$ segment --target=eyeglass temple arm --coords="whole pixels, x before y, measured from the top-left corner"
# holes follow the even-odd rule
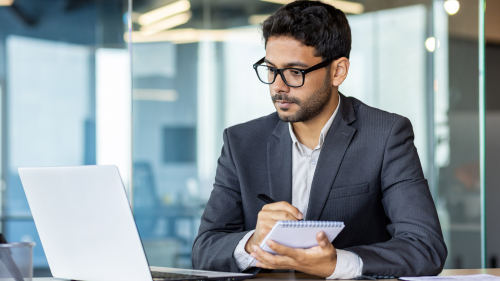
[[[303,70],[303,74],[309,73],[310,72],[324,67],[331,63],[334,59],[335,58],[330,58],[332,59],[328,59],[304,71]]]
[[[263,58],[256,62],[254,65],[258,65],[263,63],[265,61],[265,57],[263,57]]]

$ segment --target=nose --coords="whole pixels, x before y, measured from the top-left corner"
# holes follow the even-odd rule
[[[272,86],[275,93],[284,92],[289,92],[290,88],[283,80],[281,76],[281,75],[278,74]]]

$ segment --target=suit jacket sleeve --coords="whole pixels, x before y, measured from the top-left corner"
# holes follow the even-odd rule
[[[404,117],[400,117],[393,125],[385,148],[381,174],[381,187],[383,196],[382,203],[386,214],[390,221],[386,228],[392,237],[389,241],[370,245],[355,246],[346,249],[359,255],[363,262],[363,274],[379,276],[408,276],[437,275],[442,271],[447,254],[447,249],[443,239],[440,224],[432,197],[427,182],[424,178],[418,154],[413,142],[414,138],[413,130],[410,121]]]
[[[233,255],[234,250],[239,242],[248,231],[245,228],[241,196],[237,171],[231,153],[230,143],[226,129],[223,135],[224,145],[218,163],[214,187],[201,219],[198,235],[195,240],[192,251],[192,264],[195,269],[232,272],[240,272]]]

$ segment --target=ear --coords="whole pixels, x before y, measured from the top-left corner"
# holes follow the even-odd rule
[[[331,78],[332,84],[337,87],[341,85],[346,78],[349,70],[350,64],[349,60],[345,57],[342,57],[332,62],[331,69],[330,74],[331,72],[332,77]]]

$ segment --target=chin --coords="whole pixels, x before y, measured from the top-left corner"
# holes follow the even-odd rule
[[[295,114],[296,116],[296,111],[291,109],[292,108],[285,108],[283,109],[277,106],[275,106],[277,112],[280,119],[285,122],[290,122],[290,120],[294,119]]]
[[[277,112],[280,119],[284,122],[290,122],[291,118],[292,120],[293,114],[281,112],[278,110]]]

